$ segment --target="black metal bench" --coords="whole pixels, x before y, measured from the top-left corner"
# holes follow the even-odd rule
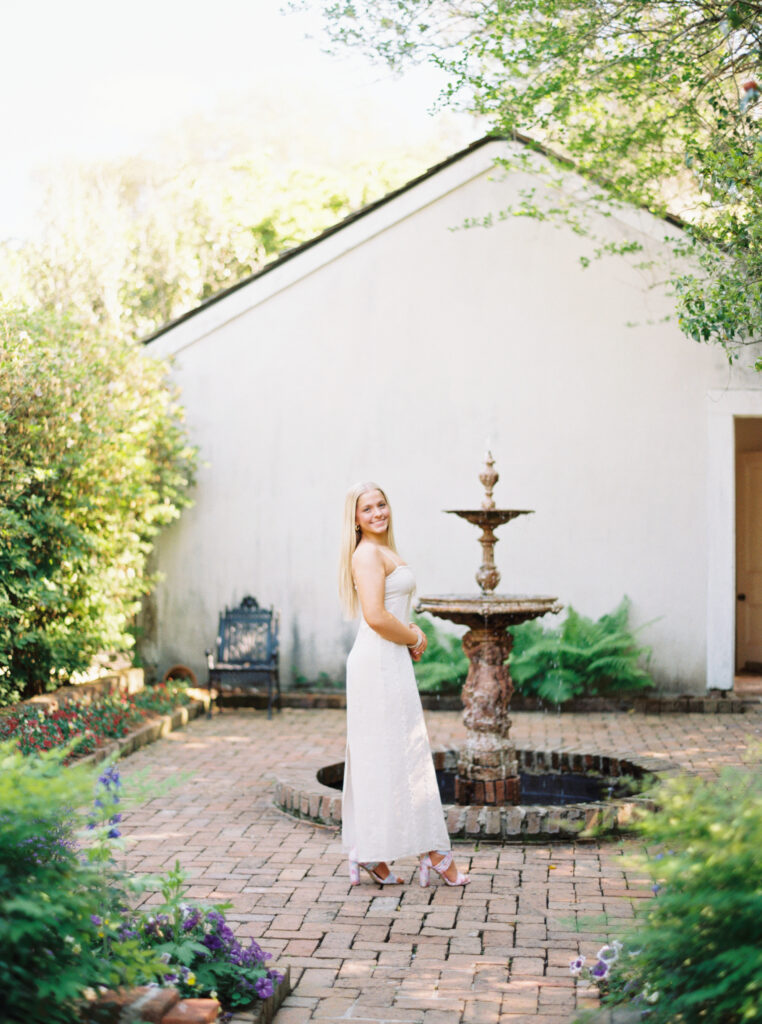
[[[237,608],[227,609],[220,614],[215,658],[211,649],[206,651],[209,672],[210,714],[213,685],[221,695],[225,690],[232,691],[259,692],[263,683],[267,683],[268,719],[272,717],[273,702],[281,709],[278,656],[279,614],[272,609],[261,609],[255,597],[245,596]]]

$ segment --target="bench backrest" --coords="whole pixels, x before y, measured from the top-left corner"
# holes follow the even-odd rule
[[[220,615],[217,642],[218,646],[217,659],[219,663],[244,665],[253,664],[270,665],[277,654],[278,638],[278,615],[271,609],[263,609],[242,603],[242,606],[232,609],[226,608],[224,613]]]

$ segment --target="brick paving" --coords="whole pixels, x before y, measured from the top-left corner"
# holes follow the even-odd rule
[[[387,891],[365,882],[355,889],[349,886],[337,831],[288,818],[271,804],[273,783],[279,764],[329,764],[344,757],[344,712],[286,709],[269,722],[261,711],[227,711],[210,721],[202,719],[129,757],[121,766],[125,781],[143,772],[155,785],[154,795],[124,815],[123,832],[128,841],[127,864],[138,872],[160,872],[179,860],[190,877],[189,897],[233,903],[228,917],[240,937],[255,937],[280,965],[290,964],[293,990],[276,1016],[276,1024],[359,1022],[363,1024],[568,1024],[579,1007],[595,1006],[595,999],[569,977],[568,962],[580,952],[590,955],[632,917],[634,901],[651,896],[648,884],[625,860],[634,841],[512,845],[456,844],[457,859],[472,875],[467,888],[418,887],[414,859],[395,862],[395,869],[409,884]],[[598,750],[616,756],[627,750],[672,760],[688,771],[712,777],[725,764],[739,765],[762,737],[762,706],[745,715],[684,715],[515,713],[512,734],[517,746]],[[455,746],[464,733],[457,712],[429,712],[426,717],[433,746]]]

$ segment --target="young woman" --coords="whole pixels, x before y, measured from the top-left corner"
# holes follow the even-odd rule
[[[424,633],[408,620],[415,583],[410,567],[401,560],[394,543],[391,512],[384,490],[368,481],[351,487],[346,496],[339,587],[344,608],[351,617],[361,612],[360,629],[347,661],[347,738],[343,798],[343,844],[348,853],[351,885],[358,884],[360,866],[380,885],[399,884],[403,881],[389,870],[388,861],[415,854],[420,860],[420,884],[428,885],[431,868],[449,885],[465,885],[469,880],[453,862],[412,662],[419,659],[427,646]]]

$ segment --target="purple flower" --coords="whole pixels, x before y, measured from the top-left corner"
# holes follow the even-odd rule
[[[603,980],[608,977],[610,969],[610,965],[602,960],[598,960],[590,971],[591,977],[597,980]]]
[[[188,931],[194,928],[200,922],[200,915],[198,911],[194,909],[183,922],[183,931]]]
[[[110,829],[106,836],[109,838],[117,838],[121,836],[120,830],[114,827]]]
[[[279,971],[274,969],[267,970],[267,975],[273,982],[277,984],[281,984],[285,976]]]
[[[116,790],[121,787],[120,775],[118,770],[115,765],[112,765],[99,776],[98,782],[107,789],[109,789],[113,786]]]
[[[653,893],[655,897],[661,889],[662,887],[659,883],[654,883],[651,887],[651,890]]]
[[[579,975],[581,971],[586,960],[586,957],[583,955],[579,955],[575,960],[571,961],[570,966],[570,973],[575,976]]]
[[[269,977],[265,976],[256,980],[255,987],[258,996],[262,999],[266,999],[273,995],[274,989],[272,980]]]
[[[90,919],[92,924],[98,926],[102,925],[102,919],[97,915],[91,915]]]
[[[202,938],[202,943],[210,950],[215,951],[221,949],[223,946],[223,941],[216,933],[209,933]]]
[[[261,962],[271,958],[272,954],[263,950],[256,941],[252,939],[248,951],[257,961]]]

